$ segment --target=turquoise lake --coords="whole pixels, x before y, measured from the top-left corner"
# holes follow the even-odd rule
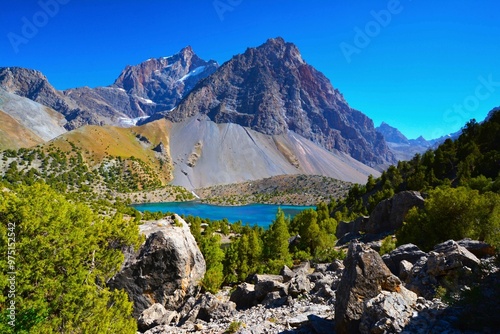
[[[208,218],[212,220],[221,220],[227,218],[229,222],[233,223],[241,220],[243,224],[256,225],[267,228],[275,218],[278,208],[282,209],[286,216],[292,217],[303,210],[316,207],[312,206],[273,205],[263,204],[253,204],[241,206],[219,206],[195,202],[168,202],[166,203],[150,203],[133,205],[133,207],[139,211],[162,212],[164,213],[169,212],[187,216],[189,215],[198,216],[202,218]]]

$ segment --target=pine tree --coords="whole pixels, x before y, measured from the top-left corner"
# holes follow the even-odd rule
[[[0,191],[0,252],[7,255],[9,242],[15,238],[15,268],[9,268],[8,257],[0,257],[0,289],[3,293],[0,302],[0,332],[5,333],[46,333],[59,332],[64,333],[107,332],[135,333],[136,321],[131,317],[132,305],[125,293],[117,290],[111,291],[103,284],[117,272],[124,258],[120,248],[124,246],[138,246],[141,241],[137,227],[133,220],[124,220],[119,214],[111,218],[100,217],[93,213],[87,206],[70,202],[47,186],[38,183],[31,186],[20,186],[9,192]],[[6,327],[6,303],[10,301],[5,298],[9,289],[6,274],[10,271],[16,271],[16,328]]]
[[[292,265],[291,256],[289,250],[289,236],[288,227],[285,219],[284,212],[279,208],[276,217],[276,218],[270,226],[265,237],[265,253],[268,260],[268,267],[270,271],[276,273],[281,269],[283,265]]]

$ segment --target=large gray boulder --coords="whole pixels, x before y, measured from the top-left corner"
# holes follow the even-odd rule
[[[412,312],[412,308],[416,301],[417,297],[414,293],[404,288],[398,278],[391,273],[378,253],[362,243],[351,243],[345,261],[345,269],[340,283],[337,290],[337,298],[335,308],[336,332],[340,334],[349,333],[368,333],[374,330],[383,329],[389,332],[398,330],[407,323]],[[390,304],[397,300],[397,307]]]
[[[236,303],[219,298],[208,292],[204,294],[193,304],[191,299],[183,309],[186,313],[185,317],[181,321],[182,323],[191,322],[193,323],[197,320],[208,322],[219,319],[231,318],[234,314],[236,310]]]
[[[409,210],[414,207],[422,208],[424,204],[424,200],[419,192],[415,191],[404,191],[394,195],[392,198],[381,201],[375,208],[371,214],[369,219],[364,228],[364,232],[370,234],[376,234],[398,230],[402,225],[405,217]]]
[[[479,258],[490,257],[495,255],[495,247],[494,247],[489,244],[485,242],[476,240],[472,240],[468,238],[457,241],[459,245],[465,248],[477,257]]]
[[[413,266],[406,279],[407,287],[419,295],[429,299],[433,298],[436,292],[436,288],[445,282],[447,289],[451,291],[459,289],[461,285],[465,284],[472,278],[471,274],[474,272],[479,272],[481,261],[464,247],[451,239],[434,247],[433,251],[429,252],[428,256],[420,258]]]
[[[254,285],[245,282],[237,286],[237,287],[233,292],[230,297],[230,301],[235,302],[237,309],[246,309],[256,305],[258,302],[256,298],[255,287]]]
[[[124,289],[134,304],[133,316],[137,318],[143,311],[158,302],[168,310],[176,310],[183,304],[185,300],[199,291],[199,283],[202,279],[206,270],[205,261],[187,224],[181,217],[176,215],[157,221],[152,221],[140,226],[140,230],[146,237],[146,241],[137,252],[126,252],[126,260],[121,269],[107,284],[111,289]]]
[[[147,309],[143,311],[139,318],[137,322],[139,331],[144,332],[148,330],[157,326],[165,325],[169,325],[174,319],[178,317],[178,313],[175,311],[169,311],[164,308],[162,304],[156,303]]]
[[[439,276],[446,275],[451,270],[467,267],[473,270],[478,269],[481,262],[478,258],[464,247],[459,245],[458,243],[453,240],[449,240],[445,242],[435,246],[433,251],[430,254],[427,264],[427,272],[434,276]]]

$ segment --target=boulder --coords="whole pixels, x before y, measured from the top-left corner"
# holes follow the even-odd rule
[[[293,267],[293,272],[297,275],[302,274],[306,275],[310,273],[311,269],[310,263],[307,261],[305,261]]]
[[[364,230],[367,223],[368,223],[369,217],[365,216],[361,216],[350,222],[346,222],[342,221],[338,223],[335,235],[336,235],[337,239],[340,239],[349,233],[354,235],[358,233],[360,231]]]
[[[281,306],[288,302],[288,296],[279,291],[274,291],[267,293],[267,294],[263,301],[260,303],[267,308],[276,308]]]
[[[488,257],[496,255],[495,254],[495,248],[487,243],[482,241],[472,240],[468,238],[457,241],[458,244],[466,249],[477,257],[480,258]]]
[[[435,246],[433,251],[429,252],[428,257],[423,257],[414,264],[408,276],[405,281],[408,288],[416,293],[420,296],[430,299],[434,297],[436,292],[436,288],[446,282],[446,288],[451,291],[457,290],[471,279],[471,272],[480,272],[480,265],[481,261],[473,254],[453,240],[449,240],[445,242]]]
[[[125,255],[126,260],[121,269],[107,284],[111,289],[124,289],[134,304],[133,316],[137,318],[142,312],[157,302],[169,310],[176,310],[191,296],[199,292],[199,284],[205,273],[206,268],[205,261],[187,224],[181,217],[176,215],[157,221],[151,221],[141,226],[140,230],[146,237],[146,241],[137,252],[128,251]]]
[[[434,247],[434,251],[430,253],[427,265],[427,272],[434,276],[440,276],[445,275],[448,271],[466,266],[472,269],[477,269],[481,262],[475,255],[468,251],[465,247],[461,246],[456,242],[452,240],[449,240]]]
[[[374,209],[369,218],[363,231],[368,234],[376,234],[398,230],[402,225],[405,217],[407,213],[411,208],[416,207],[422,208],[424,205],[424,200],[419,192],[415,191],[404,191],[394,195],[392,198],[381,201]]]
[[[226,302],[218,298],[211,293],[207,292],[201,296],[189,312],[186,321],[194,322],[197,320],[202,320],[208,322],[218,319],[231,318],[236,310],[236,304],[230,300]]]
[[[400,271],[400,262],[404,260],[409,262],[412,264],[416,263],[416,261],[427,254],[419,249],[416,245],[412,244],[406,244],[398,247],[387,254],[383,254],[382,258],[387,267],[390,269],[393,274],[398,275]]]
[[[288,295],[288,289],[287,285],[283,284],[283,277],[279,275],[254,275],[253,281],[254,283],[255,298],[258,303],[262,302],[270,292],[278,292],[283,297]]]
[[[319,280],[320,280],[326,276],[323,273],[319,272],[314,272],[311,274],[307,275],[307,277],[309,280],[309,281],[313,283]]]
[[[409,276],[413,267],[413,264],[410,262],[405,260],[401,260],[399,264],[399,271],[398,276],[402,281],[406,280]]]
[[[291,296],[295,298],[302,294],[307,293],[311,290],[311,283],[310,281],[304,273],[300,273],[291,279],[289,286],[288,291]]]
[[[359,332],[368,334],[373,333],[400,333],[408,323],[413,314],[417,299],[417,295],[401,286],[399,292],[395,292],[383,291],[375,297],[369,300],[365,304],[365,309],[361,318]]]
[[[179,314],[175,311],[169,311],[164,308],[164,306],[158,303],[155,303],[147,309],[142,312],[137,322],[139,331],[144,332],[148,330],[157,326],[165,325],[169,325]]]
[[[350,243],[347,256],[344,262],[345,268],[337,292],[335,309],[336,325],[336,332],[340,334],[347,333],[359,333],[372,328],[368,326],[380,326],[366,319],[373,319],[373,314],[386,314],[386,319],[391,319],[395,313],[389,309],[385,310],[385,306],[392,300],[397,300],[402,303],[401,307],[404,311],[397,313],[402,316],[407,314],[406,310],[409,310],[416,299],[416,295],[404,288],[399,279],[391,273],[378,253],[361,243]],[[377,311],[371,311],[365,314],[368,305]],[[407,322],[409,318],[402,318],[400,322]],[[378,310],[381,304],[384,311]]]
[[[255,289],[255,285],[251,284],[245,282],[237,286],[237,287],[233,292],[230,297],[230,301],[235,302],[237,309],[246,309],[256,305],[257,303]]]
[[[285,265],[282,269],[281,268],[280,274],[283,278],[283,282],[287,282],[291,280],[295,275],[295,272],[291,270],[288,266]]]
[[[258,284],[269,282],[272,282],[283,283],[284,280],[282,276],[281,275],[263,274],[254,274],[251,279],[253,284],[257,285]]]
[[[338,280],[333,280],[335,279],[331,276],[327,276],[315,282],[313,289],[312,289],[311,293],[315,298],[321,302],[328,300],[335,296],[335,293],[333,289],[335,289],[334,283],[335,281],[338,285]]]

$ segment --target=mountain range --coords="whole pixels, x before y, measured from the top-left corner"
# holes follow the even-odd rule
[[[296,46],[278,37],[269,40],[259,47],[250,48],[221,65],[212,60],[206,61],[198,57],[189,46],[169,57],[153,58],[134,66],[126,66],[111,86],[93,88],[83,87],[60,91],[54,88],[42,73],[35,70],[13,67],[0,68],[0,117],[5,120],[0,125],[0,148],[30,147],[77,129],[80,134],[90,131],[88,125],[128,127],[155,122],[161,124],[147,129],[162,127],[165,133],[161,142],[147,131],[135,126],[140,136],[121,136],[120,140],[146,140],[161,146],[173,172],[172,182],[192,189],[212,185],[238,182],[284,174],[313,174],[324,175],[352,182],[364,182],[369,174],[378,175],[378,171],[396,162],[398,157],[408,159],[409,147],[418,151],[431,144],[422,138],[412,141],[385,123],[376,129],[371,119],[361,112],[350,107],[341,94],[324,75],[305,62]],[[154,149],[146,145],[142,145],[144,150]],[[89,132],[83,137],[92,137]]]
[[[431,140],[426,140],[422,135],[415,139],[409,139],[405,136],[397,129],[384,122],[382,122],[380,126],[376,128],[376,131],[382,135],[386,141],[389,147],[398,161],[410,160],[416,153],[423,153],[427,150],[436,148],[448,138],[457,139],[461,133],[461,130],[457,132]]]

